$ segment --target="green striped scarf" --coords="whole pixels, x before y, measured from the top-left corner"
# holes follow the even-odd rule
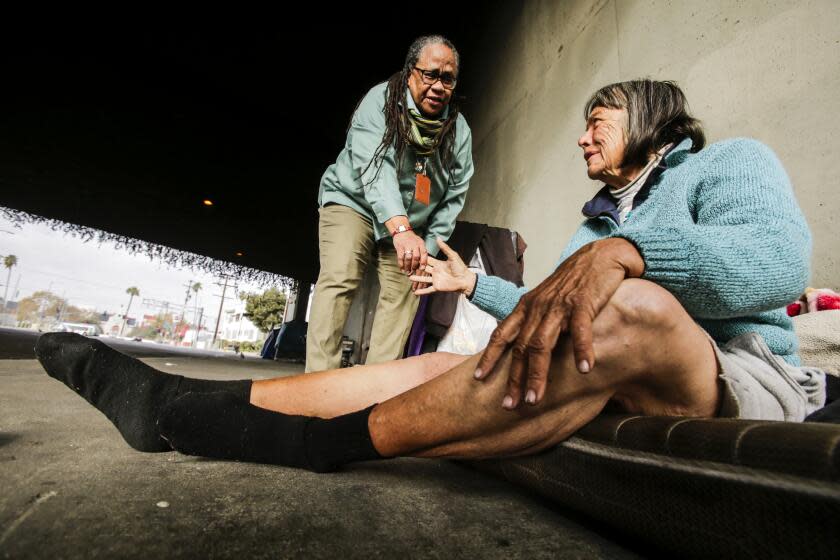
[[[421,156],[431,156],[435,151],[440,141],[445,120],[436,120],[424,118],[419,112],[413,109],[409,109],[410,139],[410,143],[414,147],[417,154]]]

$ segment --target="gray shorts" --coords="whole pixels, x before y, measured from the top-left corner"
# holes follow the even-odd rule
[[[720,347],[713,341],[719,366],[719,378],[722,382],[722,403],[718,416],[723,417],[750,419],[789,421],[801,421],[808,415],[824,405],[825,397],[825,373],[819,368],[792,366],[771,352],[760,335],[752,332],[738,336]]]

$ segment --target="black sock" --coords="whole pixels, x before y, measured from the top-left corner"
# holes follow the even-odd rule
[[[161,433],[174,449],[184,454],[230,460],[275,464],[324,472],[332,471],[349,462],[382,458],[371,442],[367,421],[373,407],[328,420],[309,417],[288,415],[260,408],[234,398],[227,393],[197,394],[188,393],[174,400],[163,413],[161,420]]]
[[[385,459],[373,446],[368,425],[368,419],[375,405],[365,409],[330,419],[312,418],[307,426],[306,435],[307,456],[311,470],[318,472],[331,472],[350,462]]]
[[[36,343],[35,354],[50,376],[63,382],[104,414],[117,428],[127,443],[139,451],[151,452],[170,451],[171,447],[160,436],[158,421],[162,409],[180,394],[223,391],[229,391],[235,398],[249,402],[252,381],[215,381],[194,379],[160,372],[135,359],[121,353],[96,340],[72,333],[50,333],[41,336]]]

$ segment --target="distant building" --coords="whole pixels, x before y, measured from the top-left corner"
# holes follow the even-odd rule
[[[104,334],[114,336],[118,336],[123,325],[123,315],[114,313],[108,316],[106,320],[100,323],[100,325]],[[123,335],[127,335],[128,330],[132,328],[136,325],[136,318],[128,317],[125,321],[125,330],[123,331]]]
[[[140,324],[140,328],[155,324],[158,319],[158,315],[154,315],[144,314]]]
[[[229,341],[244,342],[253,342],[262,341],[265,336],[248,318],[244,316],[245,310],[245,302],[237,299],[228,308],[223,310],[220,322],[218,338]]]
[[[179,344],[181,346],[190,347],[200,349],[207,349],[211,348],[213,335],[212,331],[202,326],[200,330],[196,330],[192,325],[185,332]]]

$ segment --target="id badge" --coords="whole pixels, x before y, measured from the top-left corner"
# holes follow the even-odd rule
[[[418,202],[424,205],[428,206],[430,203],[431,179],[426,175],[418,172],[416,175],[415,194],[414,198]]]

